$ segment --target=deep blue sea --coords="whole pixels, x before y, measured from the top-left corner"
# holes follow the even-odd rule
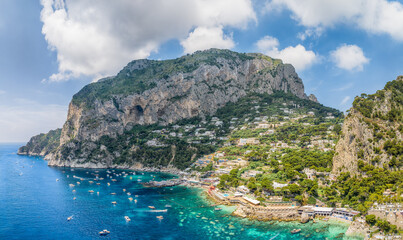
[[[147,173],[125,171],[128,175],[124,176],[121,169],[110,173],[104,170],[73,169],[48,167],[46,161],[39,157],[20,156],[16,155],[19,144],[0,144],[0,239],[158,239],[284,239],[343,239],[344,233],[347,229],[347,225],[325,222],[303,224],[295,223],[267,222],[251,221],[230,216],[234,207],[223,207],[222,211],[216,212],[211,204],[205,197],[202,191],[196,188],[179,187],[165,188],[144,188],[140,183],[153,179],[157,180],[171,178],[169,174]],[[98,232],[107,228],[111,233],[107,236],[99,236]],[[293,235],[289,232],[295,228],[302,228],[301,233]],[[168,212],[156,212],[147,206],[154,206],[156,210],[168,209]],[[94,181],[95,173],[105,180]],[[123,216],[129,216],[131,221],[127,222]],[[68,216],[72,216],[72,221],[67,221]],[[116,200],[116,205],[111,203]],[[156,217],[162,216],[163,220]]]

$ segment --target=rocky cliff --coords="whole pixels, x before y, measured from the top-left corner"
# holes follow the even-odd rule
[[[389,169],[400,169],[403,165],[403,145],[402,141],[403,127],[403,76],[399,76],[396,80],[387,83],[384,89],[379,91],[371,95],[363,94],[359,97],[355,98],[353,105],[344,121],[341,137],[336,146],[336,152],[333,161],[333,173],[348,172],[358,175],[366,164]]]
[[[42,133],[38,135],[31,138],[27,145],[20,148],[18,152],[18,154],[24,155],[39,156],[45,156],[55,151],[60,144],[60,141],[61,129],[55,129],[57,130],[52,130],[50,131],[46,134]]]
[[[301,80],[291,65],[283,63],[279,60],[260,54],[248,54],[238,53],[227,50],[210,49],[181,57],[177,59],[160,61],[150,60],[136,60],[130,63],[114,77],[106,78],[86,86],[79,92],[74,95],[69,107],[67,119],[61,131],[59,144],[56,148],[52,145],[53,151],[47,151],[43,152],[50,165],[84,167],[109,167],[119,165],[131,166],[139,162],[134,155],[138,156],[143,149],[139,146],[143,132],[138,126],[167,126],[188,119],[203,119],[212,115],[229,103],[234,103],[247,95],[260,94],[271,94],[277,91],[289,93],[301,99],[308,100]],[[170,156],[172,162],[177,156],[176,152],[181,150],[180,144],[161,144],[155,143],[154,147],[158,146],[165,149],[165,153]],[[188,161],[195,157],[194,153],[200,153],[200,148],[186,146]],[[20,150],[20,154],[31,154],[29,144]],[[129,155],[122,156],[121,145],[130,148]],[[314,96],[309,96],[310,101],[318,102]],[[134,135],[138,144],[131,140]],[[118,137],[120,142],[116,145]],[[140,155],[145,158],[150,156]]]

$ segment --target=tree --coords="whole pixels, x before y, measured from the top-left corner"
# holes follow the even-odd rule
[[[389,231],[391,227],[388,221],[384,220],[378,220],[376,224],[376,226],[377,226],[384,231],[387,232]]]
[[[303,200],[304,200],[302,195],[297,195],[295,198],[295,200],[299,202],[301,204],[303,204]]]
[[[301,194],[301,190],[300,186],[299,186],[296,184],[292,184],[288,186],[289,189],[291,193],[296,194]]]
[[[273,191],[274,189],[272,184],[272,180],[271,182],[267,177],[264,177],[261,182],[261,184],[262,188],[266,190],[267,191]]]
[[[367,215],[365,218],[366,222],[371,225],[374,225],[376,222],[376,216],[372,214],[371,215]]]
[[[316,199],[314,197],[310,196],[308,199],[308,204],[313,205],[317,204],[316,203]]]
[[[252,190],[250,191],[255,191],[257,188],[256,183],[256,179],[253,177],[252,176],[249,180],[248,184],[247,185],[248,189]]]

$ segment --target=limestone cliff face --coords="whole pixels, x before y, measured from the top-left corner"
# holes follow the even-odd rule
[[[130,63],[115,77],[104,79],[87,86],[74,96],[69,106],[68,116],[61,132],[60,144],[55,153],[47,157],[50,165],[64,165],[75,166],[85,158],[95,156],[76,156],[74,152],[78,148],[90,151],[98,146],[91,143],[98,140],[103,136],[108,136],[114,138],[136,125],[148,125],[152,124],[165,125],[177,122],[178,120],[199,117],[203,118],[214,113],[228,102],[234,102],[250,93],[272,93],[277,90],[291,93],[300,98],[307,99],[302,81],[298,76],[293,66],[260,54],[242,54],[226,50],[211,49],[206,51],[199,52],[176,59],[163,61],[137,60]],[[102,163],[97,162],[96,167],[107,165],[118,153],[111,153],[109,158],[103,158]]]
[[[341,137],[336,146],[335,153],[333,160],[333,173],[345,172],[349,172],[353,174],[359,174],[358,162],[361,160],[365,163],[379,167],[394,168],[401,168],[400,164],[402,160],[401,152],[402,140],[402,113],[403,109],[401,101],[403,97],[403,78],[401,75],[398,79],[391,82],[386,85],[385,89],[379,90],[376,94],[370,95],[363,94],[361,97],[356,97],[353,105],[343,124]]]

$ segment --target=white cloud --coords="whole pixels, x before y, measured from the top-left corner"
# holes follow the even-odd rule
[[[361,48],[355,45],[343,45],[330,53],[331,59],[336,65],[337,67],[350,71],[355,71],[353,70],[362,71],[363,69],[363,65],[368,63],[369,59],[365,57],[365,56]]]
[[[171,39],[177,39],[186,44],[185,50],[209,47],[234,47],[231,36],[223,35],[222,28],[227,27],[245,28],[250,21],[256,21],[256,16],[250,0],[173,0],[169,1],[163,0],[122,0],[118,1],[102,0],[95,1],[61,0],[40,0],[43,7],[41,14],[41,19],[44,24],[42,31],[51,50],[57,51],[57,59],[59,63],[59,72],[50,77],[49,81],[60,81],[84,75],[91,76],[104,76],[114,74],[130,61],[134,59],[145,58],[149,56],[151,52],[158,51],[158,47],[164,42]],[[210,38],[204,38],[205,44],[199,43],[203,36],[203,29],[205,36],[214,36]]]
[[[312,29],[327,27],[331,27],[340,23],[348,24],[362,29],[368,32],[378,34],[387,34],[396,40],[403,41],[403,5],[397,1],[377,0],[293,0],[271,0],[265,8],[269,11],[287,9],[292,12],[292,17],[302,25]]]
[[[185,53],[192,53],[198,50],[203,50],[213,48],[211,47],[218,48],[229,49],[234,47],[235,45],[232,39],[232,36],[226,36],[223,32],[222,27],[217,27],[209,28],[203,27],[199,27],[189,34],[188,38],[181,41],[181,45],[183,46]]]
[[[321,36],[323,32],[323,28],[319,27],[318,27],[314,29],[311,28],[307,29],[303,32],[298,33],[297,36],[299,39],[303,41],[307,39],[308,38],[313,37],[317,38]]]
[[[351,98],[350,96],[345,96],[340,103],[340,106],[346,105]]]
[[[290,46],[281,50],[278,50],[279,42],[276,38],[269,36],[265,36],[256,43],[256,45],[260,51],[270,56],[270,57],[282,59],[284,63],[289,63],[293,65],[297,70],[301,71],[309,67],[314,64],[318,60],[318,56],[314,52],[310,50],[306,50],[305,47],[299,44],[296,47]]]
[[[55,105],[46,105],[22,99],[14,99],[15,106],[3,105],[0,104],[0,142],[17,142],[28,141],[31,137],[40,133],[45,133],[52,129],[61,128],[67,116],[67,106]]]

